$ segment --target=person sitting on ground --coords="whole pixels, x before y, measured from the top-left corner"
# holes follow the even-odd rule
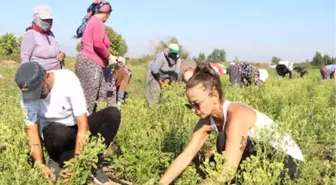
[[[259,71],[258,69],[254,67],[250,64],[246,63],[237,63],[239,64],[231,65],[228,67],[230,68],[229,71],[230,71],[229,76],[230,85],[232,86],[237,83],[238,83],[240,87],[252,85],[253,84],[257,86],[261,84],[262,82],[262,80],[258,77],[260,76]]]
[[[45,70],[53,70],[60,69],[64,67],[64,63],[65,53],[60,51],[58,43],[54,35],[51,30],[53,22],[53,17],[50,10],[48,6],[36,6],[34,10],[34,19],[31,26],[27,28],[22,38],[20,52],[21,60],[21,64],[26,63],[31,61],[35,61],[42,65]]]
[[[102,135],[107,149],[117,134],[119,128],[121,116],[119,110],[114,107],[106,108],[87,116],[86,100],[79,80],[75,74],[71,71],[66,69],[62,70],[45,71],[41,65],[36,62],[29,62],[21,65],[15,75],[15,82],[21,91],[20,102],[26,118],[25,123],[27,130],[28,141],[32,151],[32,157],[35,162],[39,162],[45,164],[40,138],[41,137],[50,158],[49,167],[44,167],[44,176],[49,177],[55,175],[58,177],[60,170],[66,161],[74,162],[85,146],[85,139],[89,130],[92,136]],[[99,174],[100,179],[95,180],[107,181],[106,176],[103,176],[99,170],[93,174]],[[54,166],[56,174],[52,174],[49,168],[50,166]],[[66,169],[67,175],[65,179],[69,178],[70,172]],[[104,154],[99,154],[100,157],[104,157]]]
[[[114,74],[116,87],[117,89],[117,105],[120,106],[125,98],[126,90],[126,88],[129,83],[131,79],[131,70],[127,68],[125,64],[126,62],[124,58],[119,56],[118,58],[117,56],[117,64],[115,67]]]
[[[330,79],[328,78],[332,79],[333,77],[336,81],[336,72],[335,74],[336,68],[336,64],[332,64],[324,66],[320,69],[321,75],[323,80]]]
[[[256,140],[261,142],[267,142],[272,146],[274,150],[286,154],[288,161],[284,161],[284,166],[289,169],[289,176],[295,179],[297,167],[295,161],[305,161],[300,148],[293,140],[289,134],[285,133],[273,126],[275,124],[274,121],[264,114],[240,102],[232,102],[225,99],[220,79],[217,73],[213,70],[209,64],[200,63],[195,70],[194,74],[188,81],[186,85],[186,93],[189,103],[187,105],[200,119],[196,125],[192,134],[191,139],[183,151],[173,162],[162,177],[160,183],[167,185],[171,183],[189,164],[204,144],[211,132],[215,131],[217,134],[217,153],[225,152],[228,161],[225,164],[225,170],[236,169],[246,158],[256,154],[256,145],[252,141]],[[282,134],[285,137],[266,138],[266,140],[258,140],[262,134],[261,129],[266,128],[274,129],[275,133]],[[218,180],[222,183],[231,180],[234,176],[223,176]]]
[[[293,70],[300,74],[300,76],[302,79],[304,75],[308,73],[308,70],[307,70],[302,67],[296,66],[296,68],[295,66]]]
[[[177,81],[180,70],[181,61],[179,57],[179,45],[172,43],[169,47],[158,53],[156,55],[153,61],[149,62],[147,67],[145,84],[146,82],[146,98],[149,104],[157,102],[159,98],[161,91],[161,86],[170,84],[174,81]]]

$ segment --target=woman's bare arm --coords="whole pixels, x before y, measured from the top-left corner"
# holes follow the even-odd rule
[[[205,121],[200,121],[196,126],[192,135],[192,136],[191,140],[183,151],[175,160],[170,166],[161,179],[160,182],[161,183],[165,185],[170,184],[190,163],[200,149],[204,144],[208,136],[209,128],[209,126],[205,125]]]

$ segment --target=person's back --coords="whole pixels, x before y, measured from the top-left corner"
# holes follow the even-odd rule
[[[99,44],[100,47],[107,47],[110,45],[110,41],[106,34],[105,33],[105,26],[103,22],[101,20],[94,16],[92,16],[88,22],[85,30],[82,37],[81,38],[81,49],[80,54],[82,54],[89,57],[98,64],[102,66],[106,66],[102,58],[104,58],[97,53],[99,53],[103,51],[98,51],[96,50],[100,48],[94,45]],[[100,41],[99,43],[97,42]]]
[[[299,161],[304,161],[304,157],[300,148],[294,141],[289,134],[283,132],[276,126],[274,121],[269,117],[263,113],[241,102],[232,102],[225,99],[223,106],[224,119],[223,132],[227,121],[227,117],[229,106],[232,104],[240,104],[244,106],[248,107],[254,111],[256,115],[256,121],[252,127],[248,131],[248,137],[252,139],[252,138],[258,141],[264,142],[268,142],[274,149],[278,149],[282,151],[296,159],[301,160]],[[219,152],[224,151],[224,145],[223,141],[218,141],[218,147]],[[214,122],[212,118],[209,118],[213,129],[218,133],[219,133],[215,126]],[[220,137],[217,139],[221,139]],[[265,138],[262,137],[265,136]]]
[[[333,76],[333,74],[336,70],[336,64],[330,64],[332,65],[328,65],[327,64],[326,69],[331,77],[332,74]]]

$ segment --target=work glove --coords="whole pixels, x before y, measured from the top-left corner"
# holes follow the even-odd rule
[[[108,58],[108,64],[114,66],[116,65],[117,61],[117,57],[111,54],[110,55]]]

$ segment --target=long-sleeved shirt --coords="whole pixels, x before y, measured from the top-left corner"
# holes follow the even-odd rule
[[[330,64],[332,65],[328,65],[327,64],[326,69],[329,74],[329,76],[333,74],[336,70],[336,64]]]
[[[110,53],[108,49],[109,48],[111,43],[107,35],[106,34],[105,26],[102,20],[94,16],[93,15],[88,22],[85,30],[81,39],[81,48],[82,46],[80,53],[90,58],[99,65],[102,66],[106,66],[106,61],[110,55]]]
[[[59,53],[59,47],[57,42],[54,36],[51,34],[46,35],[41,33],[34,30],[28,30],[23,36],[22,38],[20,54],[21,56],[21,64],[33,61],[37,62],[47,71],[51,70],[60,69],[61,67],[60,63],[56,58]]]
[[[168,50],[168,49],[163,50],[165,51],[160,52],[156,55],[154,60],[148,64],[148,67],[154,75],[158,73],[160,77],[160,79],[164,80],[165,79],[169,79],[173,72],[177,74],[178,75],[180,71],[181,60],[180,58],[176,61],[172,59],[167,56],[169,51]],[[167,60],[168,58],[169,62]]]

